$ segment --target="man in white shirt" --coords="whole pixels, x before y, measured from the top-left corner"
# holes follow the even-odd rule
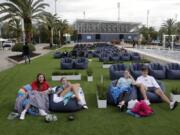
[[[145,101],[148,105],[150,104],[149,100],[148,100],[146,92],[149,91],[153,92],[159,96],[162,100],[169,104],[171,110],[175,109],[177,105],[177,102],[173,101],[172,103],[169,99],[161,89],[159,85],[155,79],[154,77],[148,75],[148,68],[144,66],[141,71],[142,71],[142,75],[141,76],[137,78],[136,83],[137,87],[138,86],[141,93]]]

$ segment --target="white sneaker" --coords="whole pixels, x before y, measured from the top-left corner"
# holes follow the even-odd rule
[[[179,104],[175,101],[172,101],[171,103],[170,101],[170,110],[174,110],[177,106]]]
[[[72,97],[73,98],[77,97],[73,94]]]
[[[40,116],[44,116],[48,115],[44,110],[40,109],[39,108],[39,112]]]
[[[143,101],[149,106],[151,104],[149,100],[147,99]]]
[[[81,106],[84,108],[82,109],[88,109],[88,106],[86,105]]]
[[[25,110],[23,111],[22,112],[19,119],[22,120],[26,119],[25,118],[26,112]]]

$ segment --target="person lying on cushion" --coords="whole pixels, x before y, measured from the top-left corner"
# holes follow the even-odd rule
[[[149,106],[150,103],[148,99],[147,94],[146,92],[149,91],[153,92],[159,96],[162,100],[169,104],[170,110],[171,110],[175,109],[178,104],[176,104],[178,103],[174,101],[170,101],[169,99],[161,89],[159,85],[153,76],[149,76],[148,73],[148,68],[149,67],[146,66],[142,67],[141,72],[142,70],[142,74],[141,76],[137,78],[136,83],[137,87],[138,86],[141,93],[144,99]]]
[[[36,81],[34,81],[31,83],[32,91],[28,92],[26,96],[27,96],[28,99],[24,110],[22,111],[20,115],[20,119],[23,120],[25,119],[25,116],[28,110],[31,106],[38,108],[39,112],[40,115],[42,116],[46,116],[49,108],[49,99],[48,94],[49,94],[51,90],[48,83],[47,82],[44,74],[40,73],[39,73],[36,78]]]
[[[127,102],[131,88],[131,85],[134,84],[135,84],[135,80],[134,79],[130,74],[128,70],[125,70],[124,73],[124,77],[121,77],[117,82],[116,87],[113,87],[111,90],[112,95],[115,103],[118,104],[118,108],[119,107],[121,111],[123,111],[125,107],[125,105]],[[120,101],[117,100],[120,99]]]
[[[54,93],[53,100],[56,103],[63,101],[64,103],[64,105],[66,105],[68,101],[71,97],[75,97],[77,100],[79,105],[81,105],[84,109],[88,109],[88,107],[87,107],[83,91],[79,83],[72,84],[70,81],[66,81],[68,80],[64,77],[59,81],[63,84],[62,87],[60,87],[57,91],[55,95]]]

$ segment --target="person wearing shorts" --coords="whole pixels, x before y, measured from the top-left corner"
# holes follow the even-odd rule
[[[170,100],[165,94],[162,90],[157,82],[153,76],[148,75],[148,68],[147,66],[143,66],[141,72],[142,70],[142,74],[141,76],[137,78],[136,83],[136,85],[139,89],[145,101],[149,106],[150,104],[150,103],[147,97],[147,91],[149,91],[153,92],[159,96],[163,101],[169,104],[170,110],[174,110],[176,108],[177,104],[178,103],[174,101],[170,101]]]

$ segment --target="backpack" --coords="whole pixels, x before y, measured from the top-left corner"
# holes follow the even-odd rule
[[[135,113],[143,117],[146,117],[151,115],[152,113],[153,115],[153,111],[151,107],[146,104],[142,99],[141,101],[137,102],[134,107],[133,107],[131,111],[134,113]]]

